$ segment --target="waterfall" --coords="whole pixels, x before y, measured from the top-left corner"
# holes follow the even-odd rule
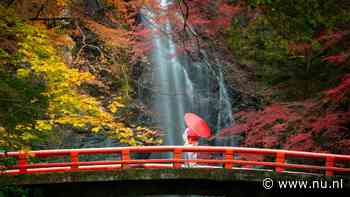
[[[151,18],[155,15],[148,10],[143,10],[144,17],[148,17],[147,20],[143,20],[144,25],[148,27],[152,32],[152,41],[153,47],[151,55],[152,72],[152,103],[153,109],[156,113],[156,123],[160,125],[165,135],[165,144],[172,145],[183,145],[182,134],[185,129],[184,119],[184,114],[188,112],[193,112],[204,118],[209,124],[213,131],[217,131],[232,124],[233,120],[230,100],[226,90],[223,75],[220,68],[218,71],[212,70],[213,65],[209,63],[208,59],[203,50],[203,57],[200,61],[196,61],[183,55],[177,55],[177,46],[173,39],[171,21],[166,17],[164,24],[158,24]],[[166,12],[167,6],[172,1],[164,0],[160,0],[161,12]],[[218,63],[215,67],[220,67]]]
[[[219,75],[219,105],[220,105],[219,109],[217,125],[217,129],[220,130],[223,128],[226,128],[232,125],[233,123],[232,106],[225,86],[223,74],[222,70],[220,70]],[[237,146],[237,140],[233,139],[226,139],[223,145],[228,146]]]

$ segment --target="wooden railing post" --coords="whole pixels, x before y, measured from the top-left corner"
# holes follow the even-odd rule
[[[130,151],[127,149],[123,149],[122,152],[122,161],[126,161],[130,160],[130,154],[129,156]],[[123,162],[122,167],[123,168],[128,168],[128,164],[124,164]]]
[[[173,159],[177,160],[181,160],[182,158],[182,151],[183,153],[182,149],[178,148],[175,148],[173,154]],[[173,168],[181,168],[182,162],[176,161],[173,163]]]
[[[73,150],[70,154],[71,162],[71,170],[76,170],[80,169],[78,167],[79,158],[78,157],[78,152],[74,151]]]
[[[285,153],[283,152],[277,152],[276,157],[276,163],[279,164],[284,164],[285,162]],[[284,172],[285,169],[282,167],[280,167],[276,166],[275,169],[276,172],[279,173]]]
[[[334,167],[335,159],[335,158],[331,156],[327,156],[326,159],[326,168],[330,168]],[[331,169],[326,169],[326,176],[332,176],[334,175],[334,171]]]
[[[18,157],[19,173],[20,174],[26,174],[27,172],[27,166],[26,166],[28,163],[28,156],[27,152],[23,151],[20,151]]]
[[[225,160],[230,161],[234,160],[233,159],[234,153],[233,155],[233,150],[231,149],[227,149],[225,152]],[[225,162],[224,167],[227,169],[232,169],[233,165],[233,163],[229,162]]]

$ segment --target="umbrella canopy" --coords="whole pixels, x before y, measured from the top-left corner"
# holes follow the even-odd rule
[[[197,115],[193,113],[186,113],[184,117],[184,120],[186,125],[190,130],[189,135],[192,136],[204,137],[205,138],[209,137],[211,134],[211,130],[206,122],[202,118]]]

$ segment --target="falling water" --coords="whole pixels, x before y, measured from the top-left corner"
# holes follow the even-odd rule
[[[219,103],[220,107],[219,108],[218,118],[217,125],[217,129],[220,130],[223,128],[226,128],[232,125],[233,121],[232,110],[231,102],[229,101],[229,97],[227,91],[225,87],[223,73],[220,69],[219,76],[219,99],[220,97]],[[237,140],[233,139],[226,139],[223,145],[228,146],[237,146]]]
[[[153,68],[152,86],[153,92],[153,108],[157,113],[156,120],[165,132],[165,144],[172,145],[183,145],[182,134],[185,129],[183,115],[188,112],[193,112],[198,114],[209,122],[209,126],[215,131],[232,124],[231,104],[224,84],[223,75],[221,71],[217,72],[214,71],[204,52],[202,52],[204,58],[200,61],[195,61],[187,57],[176,55],[177,47],[174,41],[171,33],[172,31],[171,22],[167,19],[164,24],[160,25],[148,19],[146,24],[153,32],[152,36],[153,48],[151,57]],[[168,0],[160,0],[160,6],[165,13],[168,4]],[[144,11],[145,17],[154,15],[148,11]],[[163,30],[159,33],[160,28]]]
[[[160,124],[165,131],[166,136],[165,143],[171,145],[177,145],[182,143],[181,133],[185,128],[183,117],[185,113],[189,111],[189,107],[192,105],[193,85],[179,59],[176,55],[176,46],[172,38],[170,21],[166,21],[162,28],[164,33],[162,34],[157,33],[159,26],[152,26],[154,51],[153,50],[152,61],[155,68],[154,79],[154,95],[155,93],[154,107],[158,113],[158,119]],[[166,9],[167,5],[167,0],[160,0],[161,8]]]

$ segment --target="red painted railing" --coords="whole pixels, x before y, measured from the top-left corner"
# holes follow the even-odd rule
[[[110,170],[130,168],[182,168],[194,163],[196,167],[207,168],[217,168],[236,169],[239,167],[243,170],[265,169],[281,173],[297,172],[302,173],[322,173],[328,176],[332,176],[336,174],[345,174],[350,175],[350,155],[341,155],[282,150],[264,149],[235,147],[191,146],[142,146],[138,147],[124,147],[102,148],[80,149],[44,150],[25,152],[26,151],[14,152],[0,153],[0,157],[4,160],[16,160],[15,164],[2,166],[1,174],[25,174],[55,172],[80,171],[90,170],[91,171]],[[168,159],[159,158],[143,159],[132,159],[134,153],[171,153],[172,157]],[[85,155],[102,155],[100,154],[120,155],[113,160],[81,161],[81,157]],[[183,158],[185,152],[196,152],[200,154],[213,154],[220,155],[219,158],[213,158],[189,160]],[[46,158],[56,158],[58,157],[69,157],[69,161],[59,162],[44,162],[39,160]],[[244,160],[240,159],[242,155],[248,155],[253,155],[264,156],[265,160]],[[311,160],[312,164],[302,164],[290,163],[291,161],[295,162],[296,159],[302,161]],[[250,169],[246,167],[250,165]]]

